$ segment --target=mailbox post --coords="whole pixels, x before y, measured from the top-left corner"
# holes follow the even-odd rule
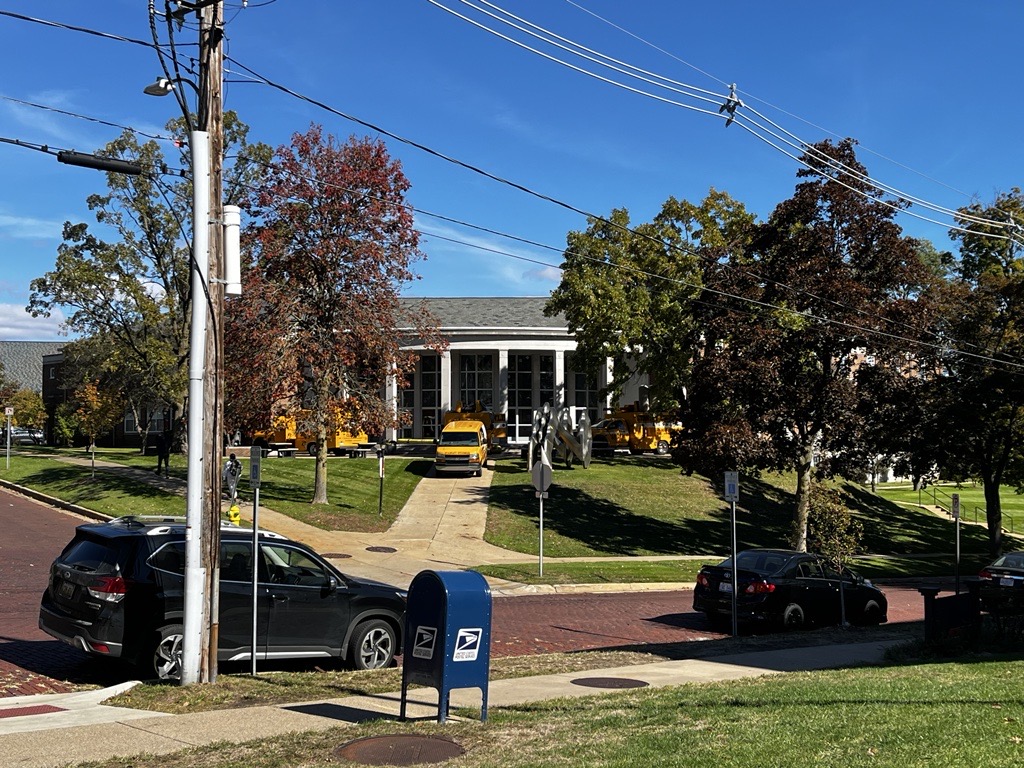
[[[482,575],[474,571],[427,571],[419,572],[410,585],[406,612],[400,718],[405,721],[408,685],[415,684],[433,687],[438,691],[438,722],[446,722],[451,690],[459,688],[480,688],[482,696],[481,720],[486,720],[487,709],[491,623],[491,596],[489,586]]]

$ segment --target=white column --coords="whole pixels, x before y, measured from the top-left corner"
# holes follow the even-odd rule
[[[566,404],[565,377],[565,350],[556,350],[554,358],[554,400],[553,407],[559,409]]]
[[[497,401],[495,405],[495,412],[508,415],[509,393],[509,382],[508,359],[509,354],[507,349],[502,349],[498,351],[498,394]]]
[[[453,405],[452,394],[452,361],[451,352],[447,350],[440,354],[441,379],[440,384],[440,403],[441,417],[446,412],[451,410]]]
[[[398,378],[393,375],[389,375],[385,385],[385,397],[389,411],[396,424],[399,412]],[[385,441],[397,441],[398,431],[394,425],[385,430]]]

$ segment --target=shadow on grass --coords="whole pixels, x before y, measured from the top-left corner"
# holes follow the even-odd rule
[[[97,469],[94,478],[90,468],[73,466],[56,466],[38,471],[24,477],[21,482],[26,486],[38,488],[44,492],[61,498],[69,502],[81,504],[101,499],[110,494],[156,499],[168,496],[168,492],[138,478],[130,472],[111,472]]]

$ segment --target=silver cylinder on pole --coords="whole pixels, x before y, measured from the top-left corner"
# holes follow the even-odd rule
[[[186,504],[186,556],[181,681],[183,686],[199,682],[203,631],[205,570],[202,565],[204,449],[204,376],[206,360],[207,301],[206,294],[209,248],[209,134],[204,131],[192,131],[190,135],[193,178],[193,230],[189,380],[189,396],[187,429],[188,461]]]

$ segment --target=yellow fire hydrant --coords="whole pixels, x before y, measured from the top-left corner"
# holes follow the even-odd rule
[[[240,507],[234,503],[230,507],[227,514],[228,522],[234,525],[239,525],[241,520],[240,515]]]

